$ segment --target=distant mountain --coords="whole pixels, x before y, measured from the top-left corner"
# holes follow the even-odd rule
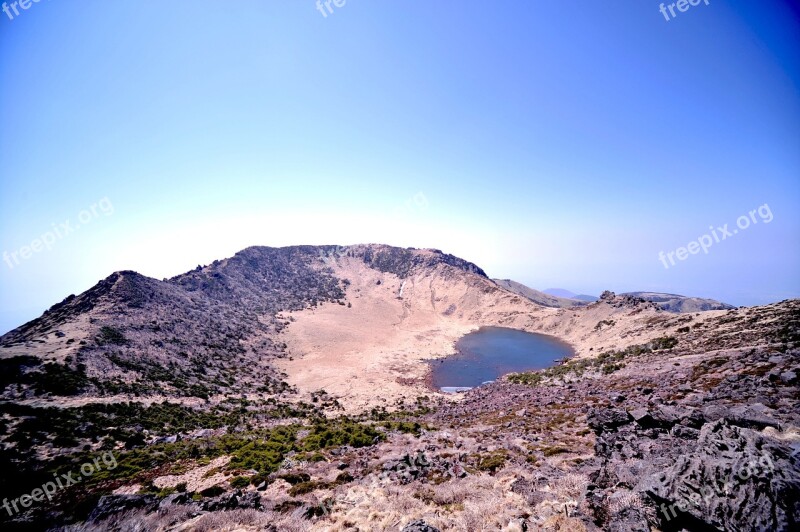
[[[115,272],[84,293],[67,297],[36,319],[0,336],[0,374],[13,376],[0,381],[0,399],[11,399],[48,394],[55,396],[108,396],[119,394],[194,397],[204,399],[227,393],[280,393],[289,389],[274,361],[289,357],[280,333],[289,323],[278,314],[314,309],[325,303],[347,304],[346,291],[351,279],[336,277],[329,265],[340,258],[346,258],[368,270],[393,275],[403,280],[420,271],[439,274],[452,280],[466,279],[477,284],[476,293],[502,293],[477,265],[437,250],[418,250],[371,244],[345,247],[335,246],[250,247],[230,257],[162,281],[131,271]]]
[[[533,289],[522,284],[508,279],[493,279],[494,282],[503,288],[526,298],[538,304],[549,307],[560,308],[566,308],[583,305],[581,302],[573,298],[565,298],[556,296]]]
[[[543,291],[543,293],[560,298],[582,301],[587,302],[593,302],[598,300],[599,298],[595,296],[588,295],[582,294],[576,294],[568,290],[559,288],[550,288]]]
[[[697,312],[711,310],[728,310],[736,308],[735,306],[714,300],[695,297],[681,296],[683,295],[649,292],[630,292],[620,295],[635,297],[656,303],[661,309],[669,312],[680,313],[684,313]]]

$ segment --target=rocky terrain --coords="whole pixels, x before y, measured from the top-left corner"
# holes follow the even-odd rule
[[[758,307],[675,314],[641,298],[605,292],[598,302],[572,308],[544,307],[494,282],[478,266],[438,251],[366,245],[251,249],[164,282],[118,271],[85,293],[67,298],[39,318],[0,338],[2,393],[0,404],[0,497],[11,504],[0,512],[4,530],[458,530],[794,530],[800,521],[800,300]],[[482,325],[498,325],[555,335],[572,345],[577,356],[540,372],[516,374],[458,395],[444,395],[426,386],[427,360],[452,353],[455,339]],[[36,500],[36,489],[71,475],[79,480]]]
[[[690,312],[695,312],[711,310],[727,310],[735,308],[734,306],[714,300],[694,297],[690,297],[673,294],[669,294],[649,292],[631,292],[622,295],[627,295],[639,298],[656,303],[663,310],[679,313]]]

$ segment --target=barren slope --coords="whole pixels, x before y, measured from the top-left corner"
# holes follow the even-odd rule
[[[376,406],[390,406],[398,400],[431,393],[425,382],[429,367],[426,361],[453,354],[456,340],[468,332],[482,326],[503,326],[553,335],[571,344],[579,357],[591,356],[605,350],[622,348],[668,334],[680,325],[671,314],[660,311],[653,305],[630,298],[609,300],[571,309],[544,307],[500,287],[484,276],[441,263],[434,267],[412,268],[405,278],[371,268],[359,258],[343,255],[328,258],[328,263],[336,277],[348,280],[346,291],[347,305],[330,304],[285,315],[291,322],[279,336],[287,346],[290,358],[277,361],[278,367],[288,375],[287,381],[305,394],[320,390],[332,394],[350,411]]]

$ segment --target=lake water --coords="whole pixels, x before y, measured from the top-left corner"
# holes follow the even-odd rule
[[[508,373],[541,369],[552,366],[559,360],[574,354],[570,346],[550,336],[501,327],[482,327],[477,331],[467,334],[456,343],[457,354],[438,360],[432,361],[432,380],[433,386],[449,392],[467,389],[492,381]]]

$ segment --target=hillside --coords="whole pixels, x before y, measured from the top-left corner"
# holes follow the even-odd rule
[[[564,299],[571,300],[586,302],[593,302],[598,300],[599,298],[596,296],[581,294],[576,294],[568,290],[559,288],[550,288],[543,291],[546,294]]]
[[[254,248],[164,281],[126,271],[114,273],[83,294],[68,297],[40,317],[0,338],[2,393],[0,397],[0,498],[13,500],[98,457],[113,457],[113,465],[25,511],[2,513],[4,529],[151,530],[667,530],[678,525],[697,528],[791,530],[800,520],[800,408],[800,300],[758,307],[675,314],[641,298],[605,292],[597,302],[566,308],[544,306],[488,277],[477,265],[437,250],[372,245]],[[442,394],[426,385],[430,361],[453,353],[456,339],[486,324],[554,335],[573,346],[575,358],[542,372],[512,375],[463,394]],[[749,461],[766,460],[773,465],[729,486],[733,498],[713,492],[703,504],[666,518],[659,506],[682,503],[693,478],[712,484]]]
[[[522,284],[508,279],[493,279],[494,282],[503,288],[531,300],[535,303],[545,306],[557,308],[567,308],[583,304],[574,299],[569,299],[555,296],[533,289]]]
[[[735,308],[734,306],[714,300],[695,297],[689,297],[680,295],[649,292],[631,292],[623,295],[628,295],[656,303],[662,309],[669,312],[682,313],[687,313],[711,310],[727,310]]]
[[[219,400],[229,393],[251,395],[290,392],[295,385],[307,399],[314,390],[324,387],[352,410],[422,393],[428,360],[452,353],[455,339],[482,325],[504,325],[540,333],[563,329],[560,337],[574,345],[579,355],[588,355],[589,344],[595,349],[622,347],[635,339],[622,332],[636,328],[636,337],[648,337],[641,325],[655,309],[636,315],[622,307],[598,306],[575,315],[542,306],[497,285],[476,265],[436,250],[403,249],[380,245],[249,248],[233,256],[161,282],[130,271],[114,273],[83,294],[66,298],[37,319],[0,337],[2,363],[8,373],[22,377],[1,392],[0,399],[61,403],[88,397],[114,400],[179,398],[190,404]],[[377,399],[365,383],[387,385],[387,393]],[[358,386],[349,384],[368,365],[377,377],[358,378]]]

